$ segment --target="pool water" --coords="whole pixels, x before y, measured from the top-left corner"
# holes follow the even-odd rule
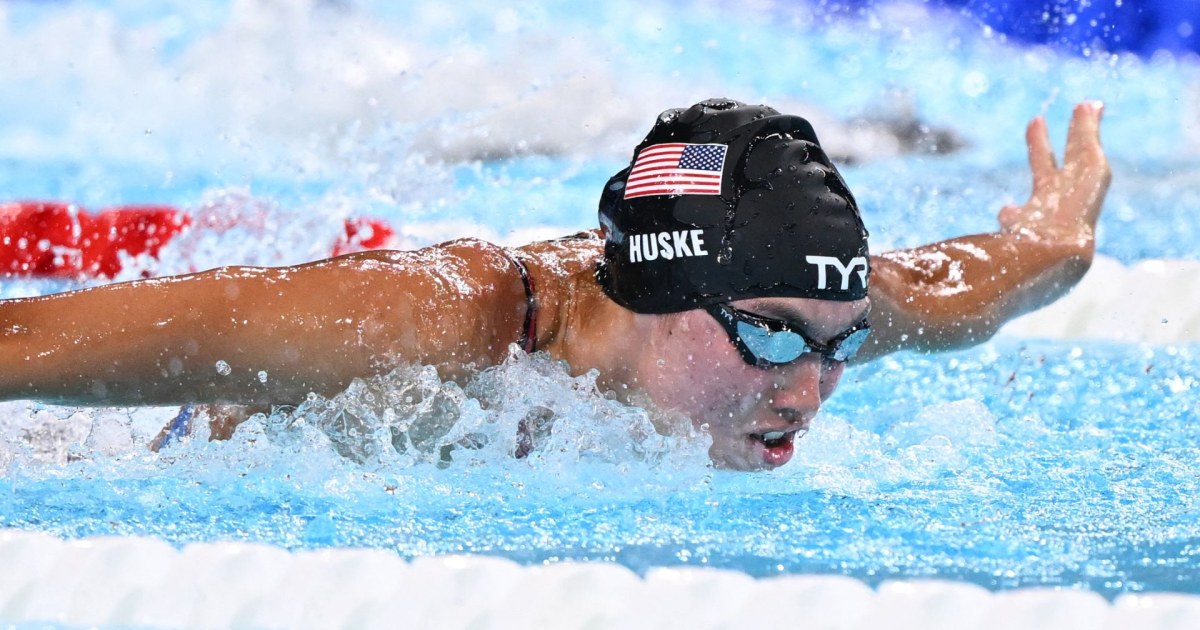
[[[345,216],[382,216],[414,247],[466,234],[512,244],[594,226],[596,192],[659,110],[719,94],[796,109],[815,119],[824,142],[848,160],[843,172],[861,203],[876,251],[992,228],[998,207],[1028,195],[1022,128],[1031,116],[1045,113],[1059,147],[1071,104],[1087,97],[1106,101],[1104,136],[1115,177],[1100,228],[1099,253],[1122,263],[1200,257],[1200,61],[1190,57],[1079,56],[1011,45],[963,20],[917,4],[893,3],[827,18],[798,2],[742,11],[735,3],[539,4],[511,10],[469,1],[452,11],[387,3],[268,3],[249,1],[198,3],[0,3],[0,49],[13,65],[0,82],[0,198],[69,198],[93,207],[144,201],[178,203],[211,226],[170,244],[161,261],[134,261],[127,273],[177,273],[224,264],[287,264],[323,255]],[[1145,590],[1200,593],[1200,497],[1196,330],[1164,342],[1132,342],[1115,330],[1107,340],[1007,334],[977,348],[941,355],[900,354],[851,370],[789,465],[769,473],[739,474],[709,469],[704,435],[655,435],[648,411],[619,405],[595,390],[594,375],[572,377],[546,357],[517,355],[463,390],[416,368],[362,382],[333,400],[311,399],[296,412],[252,420],[229,442],[186,441],[154,455],[143,446],[173,414],[171,409],[85,410],[11,402],[0,407],[0,525],[68,537],[141,534],[171,542],[251,540],[296,549],[376,546],[409,558],[456,553],[498,556],[529,564],[577,559],[612,561],[639,571],[678,565],[735,568],[755,576],[797,573],[842,574],[874,583],[892,577],[939,577],[1000,589],[1033,585],[1074,585],[1106,595]],[[897,119],[950,133],[963,147],[945,156],[897,140]],[[554,429],[528,459],[510,458],[516,424],[531,413],[554,418]],[[35,295],[79,286],[62,282],[2,280],[0,296]],[[1197,311],[1186,297],[1155,305],[1165,319]],[[465,437],[479,448],[443,450]],[[421,433],[432,422],[449,433]]]

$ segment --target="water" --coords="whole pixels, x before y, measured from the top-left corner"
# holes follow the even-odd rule
[[[1045,112],[1060,147],[1071,103],[1087,97],[1107,101],[1104,135],[1115,179],[1100,227],[1100,253],[1122,261],[1200,257],[1200,63],[1191,58],[1084,57],[1010,46],[973,26],[907,3],[826,18],[799,5],[764,4],[749,12],[725,3],[541,4],[498,11],[485,2],[458,4],[453,12],[425,5],[239,2],[226,3],[0,3],[0,50],[12,65],[0,82],[0,198],[65,198],[97,207],[142,201],[178,203],[208,226],[169,245],[162,261],[136,261],[127,273],[174,273],[221,264],[284,264],[322,256],[347,215],[388,219],[412,247],[468,233],[511,244],[594,226],[596,192],[659,110],[721,93],[806,112],[833,151],[854,160],[843,172],[859,198],[876,250],[991,228],[1000,204],[1023,199],[1029,189],[1021,132],[1028,117]],[[847,574],[873,583],[888,577],[936,576],[1003,588],[1027,585],[1077,585],[1106,595],[1150,589],[1200,593],[1197,451],[1197,345],[1001,338],[976,349],[938,356],[900,355],[852,370],[787,467],[751,476],[710,470],[703,435],[656,436],[648,412],[618,405],[543,358],[518,357],[463,390],[415,370],[361,384],[340,397],[248,423],[229,443],[194,440],[153,455],[142,449],[173,410],[76,410],[18,402],[0,404],[0,525],[62,535],[147,534],[175,543],[217,540],[262,541],[293,549],[360,545],[391,549],[406,558],[445,553],[493,554],[529,563],[596,558],[636,568],[684,565],[731,567],[757,576],[799,572]],[[946,157],[906,149],[878,123],[907,116],[954,135],[965,147]],[[556,427],[525,460],[511,458],[517,421],[553,416]],[[39,294],[75,286],[61,282],[3,281],[0,296]]]

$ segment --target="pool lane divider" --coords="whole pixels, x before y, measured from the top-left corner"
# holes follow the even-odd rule
[[[55,278],[79,280],[115,277],[132,261],[140,257],[159,258],[161,250],[178,236],[193,229],[222,231],[230,226],[206,224],[194,226],[192,216],[180,209],[167,205],[129,205],[104,208],[93,212],[69,201],[0,201],[0,263],[0,279],[12,277]],[[399,247],[396,232],[385,220],[369,217],[352,217],[344,220],[342,233],[331,239],[329,255],[334,256],[366,250]],[[143,264],[140,269],[143,274],[149,273]]]
[[[51,624],[70,627],[277,628],[724,628],[758,626],[766,617],[808,629],[996,629],[1079,628],[1120,630],[1193,628],[1200,617],[1200,596],[1167,593],[1125,594],[1110,602],[1090,591],[1040,588],[992,592],[973,584],[931,580],[886,581],[873,589],[857,579],[833,575],[789,575],[757,579],[737,571],[687,567],[652,569],[644,578],[618,564],[571,562],[526,566],[501,558],[482,556],[434,556],[405,561],[391,551],[374,549],[338,549],[292,552],[271,545],[244,543],[194,543],[178,549],[161,540],[144,537],[104,537],[64,540],[42,533],[0,528],[0,625]]]
[[[1200,342],[1200,261],[1157,259],[1126,265],[1112,258],[1097,256],[1090,271],[1071,292],[1053,304],[1011,322],[1001,330],[1001,334],[1022,337],[1093,340],[1159,344]]]

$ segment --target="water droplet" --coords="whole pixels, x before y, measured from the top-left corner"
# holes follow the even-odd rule
[[[223,376],[227,376],[232,372],[231,367],[226,361],[222,360],[218,360],[215,365],[217,373]]]
[[[261,370],[257,372],[257,377],[260,383],[266,383],[268,379],[268,372]]]

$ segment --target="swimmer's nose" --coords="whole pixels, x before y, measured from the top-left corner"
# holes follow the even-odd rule
[[[807,414],[793,408],[776,408],[775,411],[778,416],[793,426],[790,430],[800,430],[807,431],[811,425],[812,414]]]
[[[819,409],[822,401],[820,390],[821,374],[821,360],[814,354],[812,357],[805,357],[784,369],[779,370],[771,400],[772,409],[781,417],[790,423],[800,425],[796,428],[806,428]]]

